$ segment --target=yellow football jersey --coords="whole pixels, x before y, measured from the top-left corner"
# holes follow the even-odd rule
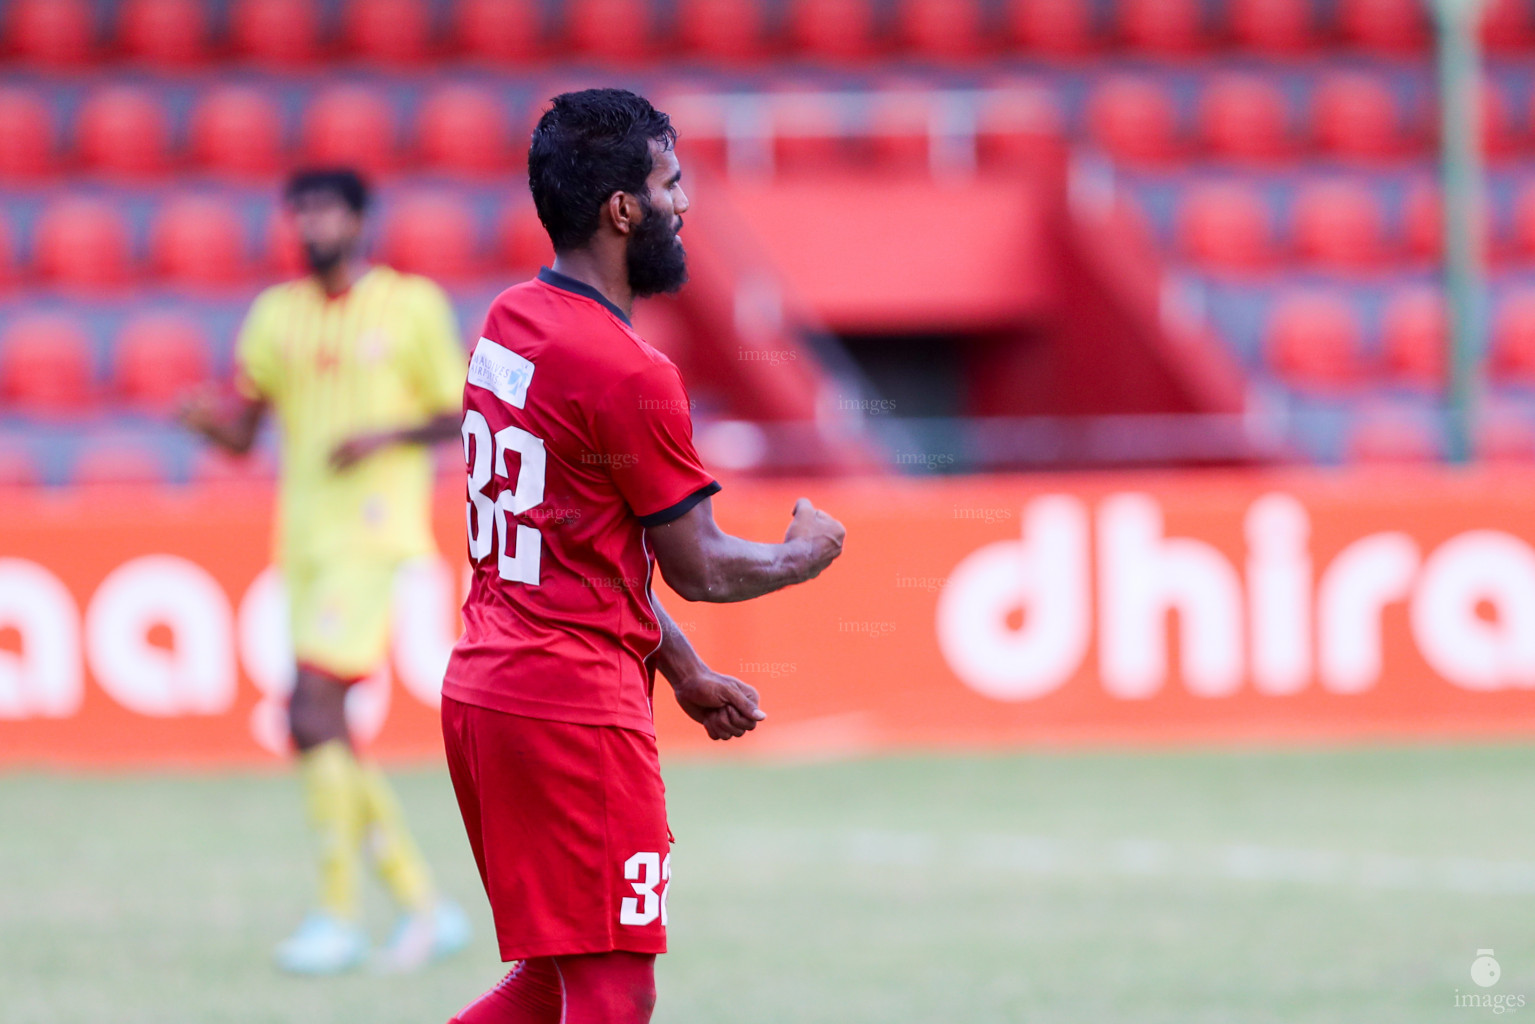
[[[375,265],[343,294],[329,297],[315,280],[307,278],[268,288],[254,301],[239,335],[236,354],[240,390],[268,401],[280,426],[282,469],[275,547],[279,561],[287,565],[350,557],[401,559],[434,551],[430,523],[432,457],[425,445],[396,445],[373,453],[344,472],[333,471],[328,460],[338,444],[358,434],[417,426],[434,415],[460,411],[467,364],[450,303],[441,288],[426,278]]]

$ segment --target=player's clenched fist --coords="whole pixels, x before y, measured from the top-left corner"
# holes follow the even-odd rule
[[[794,506],[792,519],[785,536],[785,544],[803,542],[808,550],[805,579],[814,578],[841,554],[846,530],[841,523],[823,511],[816,509],[808,498],[800,498]]]
[[[754,729],[767,715],[758,708],[758,693],[754,688],[736,678],[704,669],[696,675],[674,684],[674,694],[679,704],[688,715],[703,725],[713,740],[730,740]]]

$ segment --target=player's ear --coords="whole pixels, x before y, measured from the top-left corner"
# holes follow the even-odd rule
[[[629,235],[641,218],[642,212],[638,199],[629,193],[618,191],[610,196],[607,205],[607,212],[615,230],[622,235]]]

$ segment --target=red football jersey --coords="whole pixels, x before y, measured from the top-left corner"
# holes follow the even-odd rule
[[[463,611],[464,633],[450,657],[442,692],[457,701],[521,715],[580,724],[611,725],[653,732],[649,656],[659,647],[660,631],[649,591],[653,560],[644,539],[645,528],[673,521],[719,488],[694,451],[689,399],[675,364],[636,335],[620,310],[586,284],[544,268],[537,279],[504,291],[493,304],[471,359],[464,399],[463,441],[468,474],[468,547],[474,575]]]

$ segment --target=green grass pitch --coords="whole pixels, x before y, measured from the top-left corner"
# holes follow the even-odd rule
[[[661,960],[658,1023],[823,1024],[1330,1022],[1349,1024],[1471,1021],[1495,1014],[1455,1002],[1467,992],[1527,996],[1515,1018],[1535,1015],[1535,749],[1490,745],[1281,752],[1078,753],[980,757],[910,757],[814,764],[674,763],[666,766],[677,845],[670,908],[672,953]],[[422,768],[395,775],[408,811],[446,890],[469,906],[480,931],[469,954],[406,978],[287,979],[269,967],[269,949],[304,913],[313,887],[296,780],[289,775],[109,776],[25,773],[0,776],[0,1020],[3,1024],[440,1023],[502,973],[490,939],[488,914],[443,771]],[[1492,990],[1473,985],[1469,966],[1480,948],[1494,948],[1503,976]],[[373,933],[383,934],[389,911],[375,891],[368,908]]]

